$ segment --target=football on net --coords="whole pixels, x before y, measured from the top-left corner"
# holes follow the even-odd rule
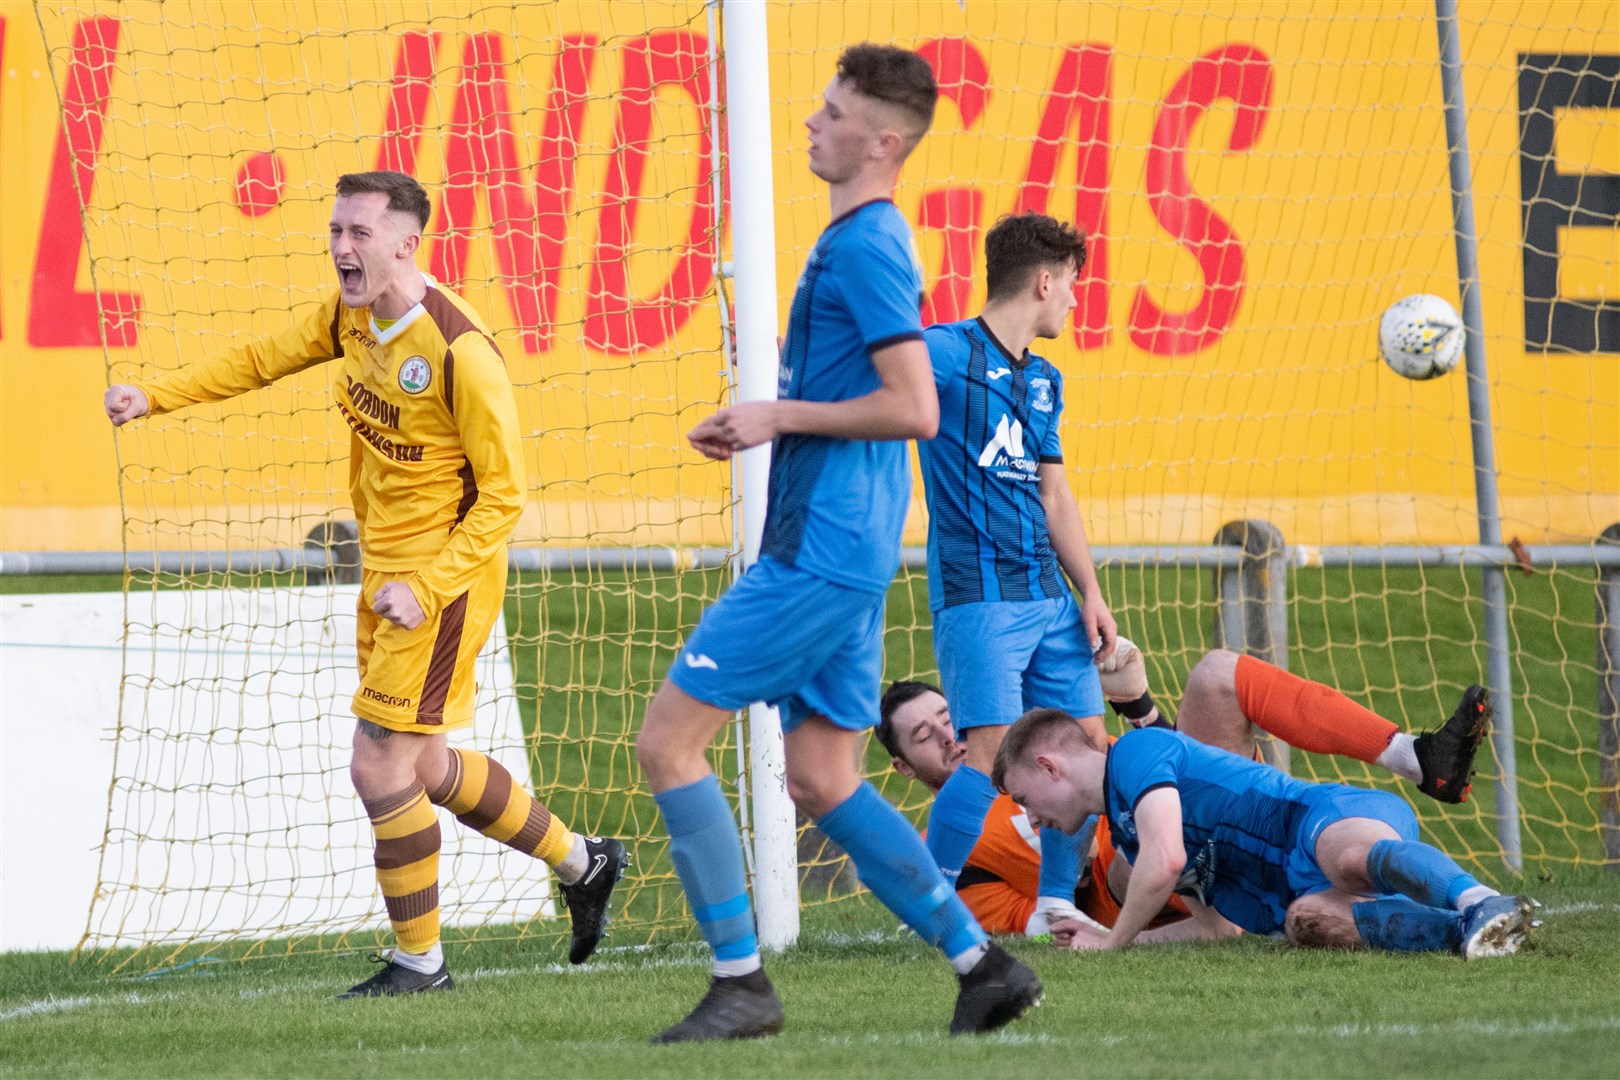
[[[1380,320],[1379,343],[1381,357],[1397,373],[1409,379],[1422,380],[1431,379],[1455,369],[1464,354],[1465,333],[1461,317],[1447,300],[1431,294],[1415,294],[1403,298],[1390,305]]]

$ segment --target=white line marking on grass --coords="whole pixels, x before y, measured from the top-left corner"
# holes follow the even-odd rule
[[[1539,1035],[1564,1035],[1596,1031],[1620,1031],[1620,1015],[1566,1020],[1557,1018],[1523,1021],[1488,1021],[1462,1020],[1438,1024],[1351,1023],[1319,1027],[1297,1027],[1279,1031],[1275,1034],[1305,1037],[1322,1037],[1364,1038],[1370,1036],[1424,1036],[1462,1033],[1478,1035],[1516,1037]]]
[[[84,996],[69,998],[47,998],[27,1003],[0,1013],[0,1022],[40,1015],[44,1015],[71,1011],[101,1004],[117,1004],[140,1005],[173,999],[177,996],[172,994],[150,995],[130,992],[119,995],[110,995],[102,997]]]
[[[74,997],[70,998],[48,998],[28,1003],[24,1005],[0,1012],[0,1022],[24,1017],[69,1011],[92,1004],[95,999],[88,997]]]
[[[1620,912],[1620,904],[1591,902],[1577,902],[1577,903],[1542,909],[1542,916],[1556,916],[1594,912]]]

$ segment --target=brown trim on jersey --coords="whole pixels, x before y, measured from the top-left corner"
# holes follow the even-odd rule
[[[504,357],[495,341],[485,333],[442,292],[435,287],[430,286],[421,302],[425,312],[430,316],[447,344],[452,344],[465,333],[474,333],[484,338],[498,357],[504,361]]]
[[[441,833],[435,811],[428,811],[435,814],[432,825],[402,837],[381,840],[376,843],[375,864],[378,870],[393,870],[409,866],[438,852],[441,844]]]
[[[460,648],[468,598],[468,593],[463,593],[450,602],[441,613],[439,631],[432,650],[416,716],[416,723],[427,725],[443,724],[443,713],[452,681]]]
[[[448,410],[454,417],[454,383],[455,361],[453,352],[447,348],[443,363],[443,395]]]
[[[335,308],[329,330],[333,344],[333,359],[345,357],[344,351],[339,332],[339,324],[343,305],[340,299]]]
[[[462,495],[456,510],[455,524],[459,525],[465,518],[476,502],[479,494],[476,480],[470,461],[464,461],[458,475],[462,483]]]
[[[485,788],[476,806],[458,816],[458,820],[480,832],[486,830],[504,814],[511,797],[514,784],[511,774],[504,768],[494,765],[489,769]]]
[[[385,905],[389,919],[394,923],[404,923],[431,913],[439,907],[439,887],[436,883],[419,891],[399,897],[384,895]]]

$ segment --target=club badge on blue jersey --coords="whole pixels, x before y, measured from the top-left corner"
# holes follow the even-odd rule
[[[1049,413],[1054,409],[1054,398],[1051,380],[1037,377],[1030,380],[1031,408],[1037,411]]]

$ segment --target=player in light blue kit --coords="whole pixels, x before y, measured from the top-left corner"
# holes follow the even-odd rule
[[[1088,252],[1080,232],[1045,215],[1030,213],[1002,218],[985,239],[987,301],[980,317],[930,328],[924,333],[940,400],[939,432],[919,445],[929,515],[928,576],[934,645],[942,687],[967,758],[938,792],[928,819],[927,842],[947,878],[955,884],[997,795],[989,776],[1000,741],[1014,719],[1031,707],[1059,707],[1101,734],[1102,694],[1093,657],[1104,662],[1114,649],[1117,627],[1100,590],[1080,511],[1066,480],[1059,431],[1064,405],[1062,373],[1049,361],[1028,351],[1034,340],[1057,338],[1075,304],[1074,287]],[[1076,917],[1073,901],[1080,866],[1075,846],[1044,835],[1036,918]],[[1081,591],[1082,606],[1073,599],[1070,582]]]
[[[773,441],[769,500],[760,559],[703,615],[650,706],[636,748],[670,835],[672,861],[715,962],[710,990],[687,1017],[653,1038],[656,1043],[761,1037],[783,1029],[783,1011],[761,965],[735,819],[706,758],[706,749],[735,711],[755,701],[772,702],[782,710],[789,793],[853,859],[863,883],[909,926],[948,956],[961,981],[952,1033],[988,1031],[1011,1021],[1040,998],[1035,975],[990,942],[942,875],[914,828],[860,776],[855,764],[861,734],[877,721],[886,589],[898,567],[901,532],[911,493],[905,439],[929,437],[936,428],[938,407],[919,318],[922,278],[909,228],[890,198],[902,163],[930,125],[938,88],[925,60],[904,49],[868,44],[847,49],[809,127],[811,172],[830,186],[832,217],[799,278],[780,362],[780,398],[720,410],[688,434],[693,446],[715,460]]]
[[[1179,892],[1213,937],[1222,933],[1222,923],[1310,947],[1368,947],[1390,951],[1454,951],[1465,959],[1512,954],[1536,925],[1534,900],[1502,895],[1475,880],[1439,849],[1418,841],[1418,821],[1405,801],[1389,792],[1299,781],[1274,768],[1200,743],[1179,732],[1152,727],[1129,731],[1105,752],[1061,710],[1036,709],[1019,719],[1006,736],[995,765],[994,781],[1024,807],[1030,819],[1073,833],[1091,813],[1106,813],[1115,847],[1132,865],[1120,916],[1106,935],[1075,925],[1073,948],[1117,948],[1130,944],[1171,894]]]

